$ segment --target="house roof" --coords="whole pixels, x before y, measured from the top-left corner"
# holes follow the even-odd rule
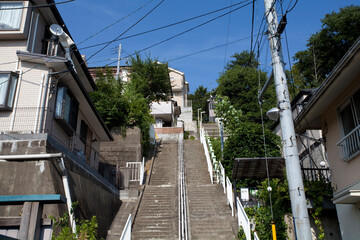
[[[113,140],[113,138],[109,130],[106,126],[103,120],[96,109],[88,94],[90,92],[96,90],[96,85],[89,71],[85,62],[77,48],[75,44],[73,47],[73,55],[75,59],[73,57],[74,65],[79,66],[77,69],[78,73],[75,72],[72,67],[70,67],[68,62],[64,62],[66,68],[70,70],[71,75],[75,80],[77,87],[84,97],[84,106],[88,109],[93,111],[88,112],[92,125],[99,127],[104,130],[97,133],[102,141]],[[36,5],[47,4],[51,5],[46,8],[39,8],[40,11],[48,11],[43,15],[47,22],[52,23],[56,23],[60,25],[67,34],[72,38],[70,33],[65,24],[56,6],[54,5],[55,1],[53,0],[45,0],[41,1],[37,1]],[[52,18],[49,13],[49,8],[53,16]],[[55,17],[56,22],[53,21]],[[84,76],[80,78],[79,75]]]
[[[297,117],[294,122],[296,131],[300,132],[306,129],[321,129],[321,116],[326,109],[338,98],[349,84],[353,81],[355,76],[360,76],[360,37],[358,39],[349,50],[338,63],[334,68],[327,78],[318,88],[313,95],[309,100]]]
[[[284,177],[284,172],[285,161],[283,157],[267,157],[269,158],[261,157],[256,158],[236,158],[233,165],[232,176],[233,179],[243,179],[247,178],[256,179],[262,179],[267,178],[267,172],[270,178],[280,178]]]

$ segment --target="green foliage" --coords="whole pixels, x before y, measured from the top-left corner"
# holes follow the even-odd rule
[[[214,153],[216,157],[216,159],[222,159],[221,152],[221,139],[219,138],[216,139],[212,137],[210,139],[214,152]]]
[[[255,225],[255,229],[260,239],[272,239],[272,229],[271,225],[273,221],[275,222],[277,237],[277,239],[287,239],[287,232],[286,234],[287,227],[284,221],[284,215],[290,212],[290,202],[287,183],[285,180],[275,179],[270,179],[270,185],[272,189],[271,195],[273,212],[273,219],[271,215],[270,198],[269,192],[267,190],[268,184],[267,180],[262,181],[259,186],[259,193],[258,197],[263,203],[263,205],[259,207],[249,207],[245,208],[248,217],[254,221]]]
[[[208,92],[207,88],[201,85],[195,90],[194,94],[188,94],[188,100],[191,100],[192,102],[193,115],[193,119],[197,120],[198,109],[200,108],[202,112],[203,111],[207,111],[206,105],[207,107],[207,101],[210,97],[210,92]]]
[[[102,71],[97,72],[98,78],[96,82],[98,90],[90,94],[95,106],[104,120],[109,129],[131,127],[135,126],[140,128],[142,138],[141,143],[145,154],[149,148],[150,140],[150,133],[149,135],[150,126],[154,121],[150,111],[150,105],[152,101],[168,100],[171,93],[171,85],[169,76],[169,72],[167,64],[162,64],[148,57],[145,60],[141,59],[140,55],[136,54],[136,56],[131,58],[132,67],[130,77],[131,81],[125,85],[119,79],[115,79],[111,69],[106,69],[105,75]]]
[[[262,128],[261,124],[250,122],[239,122],[237,127],[231,134],[225,142],[224,152],[224,156],[223,165],[226,170],[228,177],[231,173],[234,159],[244,157],[265,157],[264,145],[262,135],[263,135]],[[268,129],[265,129],[265,133],[267,149],[267,157],[276,157],[280,156],[279,140],[278,136]]]
[[[148,102],[148,104],[155,101],[166,101],[170,99],[169,97],[172,91],[171,86],[169,74],[169,69],[167,64],[160,63],[157,59],[151,59],[149,56],[142,60],[141,55],[137,54],[130,59],[131,65],[132,66],[130,76],[131,81],[129,82],[127,87],[127,91],[134,93],[138,93],[142,95]]]
[[[328,200],[330,200],[333,194],[331,183],[322,179],[319,181],[304,181],[304,185],[307,198],[311,201],[313,205],[313,209],[309,211],[311,215],[312,216],[319,231],[318,238],[320,240],[324,240],[325,238],[324,229],[322,225],[321,218],[321,216],[323,208],[323,201],[327,199]]]
[[[231,104],[234,108],[242,111],[244,120],[261,123],[260,108],[258,99],[259,83],[259,77],[262,86],[267,79],[266,73],[259,71],[254,67],[258,64],[253,63],[248,65],[246,64],[249,60],[249,54],[245,52],[235,55],[238,59],[233,60],[233,64],[237,63],[242,65],[235,65],[231,64],[229,68],[225,70],[217,81],[219,86],[216,89],[216,94],[218,97],[227,97]],[[266,92],[263,98],[263,111],[265,112],[276,105],[276,101],[275,88],[270,87]],[[264,116],[265,121],[268,121],[268,117]],[[244,59],[239,59],[241,56]]]
[[[119,127],[126,126],[127,116],[129,112],[129,107],[127,99],[123,96],[124,86],[120,80],[116,80],[113,75],[111,69],[106,69],[105,74],[101,71],[96,72],[98,78],[96,81],[97,91],[90,93],[90,96],[93,101],[96,108],[104,120],[105,123],[110,130],[114,127]]]
[[[56,218],[50,215],[50,217],[54,223],[54,229],[52,239],[53,240],[94,240],[98,239],[97,236],[98,232],[97,231],[98,225],[97,221],[96,216],[92,216],[91,220],[83,220],[75,219],[76,225],[76,233],[73,233],[70,225],[69,214],[65,213],[62,217]],[[74,202],[71,209],[71,213],[73,214],[79,202]],[[59,232],[56,235],[55,232]]]
[[[311,36],[308,41],[306,50],[297,52],[294,57],[296,63],[294,64],[293,75],[302,81],[301,85],[307,88],[312,88],[316,87],[323,82],[335,66],[358,38],[360,35],[360,6],[355,6],[351,5],[340,9],[338,13],[334,12],[325,15],[325,17],[321,20],[322,24],[322,29]]]

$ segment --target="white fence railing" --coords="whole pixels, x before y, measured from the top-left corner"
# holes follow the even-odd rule
[[[120,240],[131,240],[131,231],[132,227],[131,229],[132,221],[132,216],[130,213],[129,216],[127,220],[126,224],[123,230],[122,234],[120,238]]]
[[[215,173],[216,182],[221,184],[224,190],[224,194],[226,194],[227,200],[232,212],[232,216],[234,216],[234,196],[233,187],[231,182],[228,177],[225,176],[225,171],[221,162],[217,160],[211,143],[210,138],[205,131],[203,127],[200,127],[200,139],[203,146],[206,158],[208,169],[212,184],[214,181],[214,171]],[[251,233],[250,222],[242,205],[239,199],[240,198],[236,198],[236,203],[238,218],[238,225],[240,229],[240,225],[244,229],[245,235],[247,240],[251,240]],[[259,239],[256,233],[254,233],[254,239],[259,240]]]
[[[360,125],[359,125],[348,134],[336,144],[336,145],[340,147],[339,151],[340,159],[344,161],[348,161],[360,154]]]
[[[143,184],[144,170],[144,157],[142,161],[143,162],[127,162],[126,165],[127,168],[130,168],[130,181],[139,181],[140,186],[141,185]]]
[[[228,178],[227,176],[226,179],[226,192],[227,200],[229,204],[232,211],[232,216],[234,216],[234,211],[233,196],[232,185],[229,179]]]
[[[201,142],[203,145],[204,150],[207,163],[208,169],[208,171],[210,175],[211,183],[213,183],[213,167],[212,162],[210,156],[210,154],[207,143],[208,139],[208,136],[206,136],[204,130],[201,130],[200,134],[201,134],[200,138]]]
[[[238,225],[242,227],[243,229],[247,240],[251,240],[251,233],[250,222],[246,214],[245,210],[242,205],[241,202],[237,196],[236,200],[238,217]]]
[[[254,240],[260,240],[256,232],[254,232]]]

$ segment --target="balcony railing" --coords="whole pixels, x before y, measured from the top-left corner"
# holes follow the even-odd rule
[[[340,146],[339,151],[340,159],[343,161],[349,161],[353,158],[360,154],[360,125],[359,125],[348,134],[335,145]]]

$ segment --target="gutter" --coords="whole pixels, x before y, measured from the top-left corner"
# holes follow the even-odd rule
[[[95,83],[78,49],[76,45],[75,44],[72,48],[75,56],[87,78],[93,89],[93,90],[97,90],[97,88]],[[58,23],[69,36],[73,39],[69,31],[66,26],[64,21],[61,16],[56,6],[57,5],[51,5],[49,7],[54,15]],[[46,0],[47,4],[52,4],[56,2],[53,0]]]
[[[353,45],[342,58],[333,69],[330,74],[324,82],[319,86],[317,90],[314,94],[312,98],[310,98],[308,102],[304,107],[304,108],[296,118],[294,122],[294,126],[298,126],[300,121],[301,121],[310,110],[311,108],[331,85],[333,83],[337,76],[343,69],[346,65],[358,51],[360,48],[360,36]]]

